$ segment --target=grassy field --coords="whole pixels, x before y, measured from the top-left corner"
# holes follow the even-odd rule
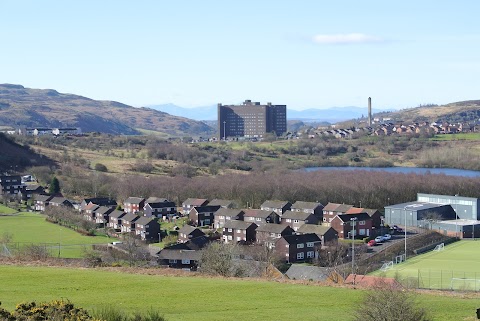
[[[453,134],[435,135],[432,139],[432,140],[445,141],[460,140],[475,141],[479,141],[480,139],[480,133],[459,133],[457,134]]]
[[[0,266],[0,299],[3,308],[13,309],[16,303],[29,300],[44,301],[61,298],[70,300],[77,305],[90,309],[94,309],[109,305],[131,312],[153,307],[160,310],[168,320],[322,320],[351,320],[353,310],[364,294],[362,290],[251,280],[190,277],[179,277],[123,273],[89,269],[74,269],[43,267],[11,266]],[[431,311],[434,320],[475,320],[474,313],[478,305],[478,296],[457,297],[423,294],[419,296],[420,303]]]
[[[30,243],[52,243],[52,251],[54,247],[55,256],[58,252],[58,244],[61,244],[60,252],[60,256],[70,258],[81,257],[85,245],[112,242],[112,238],[97,236],[84,236],[72,230],[46,221],[43,215],[35,213],[20,213],[22,214],[11,216],[0,216],[0,236],[7,232],[13,235],[12,243],[17,243],[21,244]]]
[[[14,209],[4,206],[5,205],[0,205],[0,214],[11,214],[17,212]]]

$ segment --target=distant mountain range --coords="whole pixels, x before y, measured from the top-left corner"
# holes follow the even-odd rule
[[[316,108],[301,110],[288,109],[287,105],[287,120],[296,120],[334,123],[354,118],[360,118],[363,114],[366,118],[368,112],[367,108],[351,106],[345,107],[334,107],[323,109]],[[152,105],[147,107],[177,116],[186,117],[197,120],[217,120],[217,105],[188,108],[182,107],[172,104],[163,104],[161,105]],[[388,109],[373,109],[372,113],[380,112]]]
[[[170,115],[164,112],[148,108],[137,108],[113,101],[100,101],[72,94],[64,94],[51,89],[29,89],[20,85],[0,84],[0,125],[14,127],[20,126],[35,127],[80,127],[83,132],[100,132],[112,134],[124,134],[128,135],[151,131],[169,136],[202,135],[210,135],[214,133],[213,129],[204,123],[186,118]]]

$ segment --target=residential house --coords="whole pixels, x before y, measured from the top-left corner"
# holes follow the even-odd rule
[[[159,218],[164,218],[174,216],[177,212],[176,203],[163,198],[149,197],[145,202],[143,209],[145,216],[149,217],[153,216]]]
[[[137,213],[143,209],[145,205],[145,200],[144,198],[134,197],[130,197],[125,200],[123,204],[124,206],[124,211],[127,213]]]
[[[95,212],[100,206],[90,202],[90,203],[83,208],[83,216],[85,220],[94,222],[96,217],[95,216]]]
[[[0,195],[10,195],[14,196],[21,193],[25,190],[25,184],[22,183],[21,176],[19,175],[0,175]]]
[[[109,198],[99,197],[97,198],[89,198],[83,199],[81,203],[80,204],[80,211],[84,211],[84,208],[91,203],[101,206],[115,207],[117,206],[117,202],[113,199]]]
[[[193,207],[197,206],[198,207],[204,206],[208,204],[208,200],[207,199],[189,198],[183,202],[182,205],[182,214],[184,215],[188,215]]]
[[[376,209],[372,209],[360,208],[353,207],[351,208],[344,213],[347,214],[351,214],[366,213],[371,217],[373,221],[372,223],[374,228],[379,230],[381,226],[383,221],[383,217],[381,213]]]
[[[293,228],[293,230],[297,231],[299,227],[300,227],[305,224],[313,224],[315,225],[319,223],[319,218],[312,213],[305,212],[303,211],[301,212],[287,211],[282,215],[281,220],[281,224],[283,225],[287,225]]]
[[[210,206],[221,206],[222,208],[231,209],[236,208],[236,205],[234,201],[228,200],[218,199],[214,199],[207,204]]]
[[[286,211],[291,209],[292,204],[290,202],[286,201],[281,201],[267,200],[261,205],[260,209],[266,211],[273,211],[279,215],[281,217]]]
[[[327,246],[338,242],[338,235],[337,233],[332,227],[323,225],[318,225],[306,224],[299,227],[299,229],[295,232],[298,234],[308,234],[312,233],[317,234],[321,240],[322,246]]]
[[[364,213],[360,213],[358,214],[339,214],[333,219],[331,223],[331,227],[338,233],[338,237],[342,239],[347,239],[352,237],[352,232],[354,235],[354,237],[368,237],[372,235],[373,224],[373,220],[368,214]]]
[[[316,234],[312,233],[311,234],[291,235],[284,236],[279,239],[275,242],[275,251],[278,256],[283,259],[288,263],[303,262],[309,262],[318,257],[321,246],[321,240]]]
[[[197,228],[190,225],[184,225],[183,227],[178,230],[178,243],[185,243],[192,239],[198,237],[203,236],[206,234],[204,232]]]
[[[155,218],[151,217],[142,216],[135,221],[135,235],[140,237],[141,240],[146,241],[160,241],[160,225]]]
[[[345,214],[346,211],[353,207],[353,205],[342,204],[332,203],[328,203],[323,209],[323,223],[330,223],[336,215],[341,214]]]
[[[65,198],[60,196],[52,198],[49,202],[49,205],[52,206],[61,206],[74,208],[71,202]]]
[[[196,206],[191,209],[189,213],[189,219],[192,223],[193,225],[198,226],[208,226],[213,224],[214,222],[214,213],[221,207],[219,206],[210,206],[206,205],[208,206],[202,206],[196,207]]]
[[[35,211],[45,211],[46,207],[49,205],[49,201],[55,197],[52,195],[38,195],[35,199],[34,207]]]
[[[210,243],[210,239],[206,235],[190,239],[187,243],[181,243],[170,246],[163,249],[158,253],[158,261],[160,265],[166,265],[171,268],[175,268],[186,269],[194,271],[197,269],[201,256],[200,250]]]
[[[244,221],[246,222],[250,222],[254,223],[258,225],[269,223],[278,224],[279,222],[279,215],[275,212],[271,210],[269,211],[265,210],[251,209],[246,209],[248,210],[244,210]]]
[[[45,193],[45,189],[41,186],[37,184],[28,184],[30,185],[26,185],[24,190],[20,193],[22,193],[22,200],[26,201],[34,198],[37,196]]]
[[[295,232],[289,225],[272,224],[263,224],[258,226],[256,230],[256,243],[264,244],[269,247],[273,247],[277,239],[281,238],[282,236],[291,235],[295,234]]]
[[[225,243],[240,242],[254,242],[256,238],[256,230],[257,226],[255,223],[233,220],[225,222],[223,229],[223,234],[222,238]]]
[[[100,224],[104,227],[106,226],[106,225],[109,221],[109,214],[113,212],[114,210],[114,208],[113,207],[101,206],[94,210],[95,218],[95,223]]]
[[[121,230],[122,233],[131,233],[135,231],[135,227],[136,221],[141,217],[136,214],[132,213],[128,213],[122,217],[122,221]]]
[[[310,202],[296,201],[291,207],[291,211],[298,212],[312,213],[313,214],[321,221],[322,221],[323,215],[323,210],[324,206],[321,203],[317,202]]]
[[[219,228],[223,228],[223,227],[225,223],[226,222],[230,220],[243,220],[244,216],[244,211],[239,209],[231,209],[222,207],[214,213],[214,226],[217,230]]]
[[[125,212],[118,210],[113,210],[109,215],[109,220],[107,226],[119,232],[120,231],[121,231],[122,222],[122,218],[127,214]]]

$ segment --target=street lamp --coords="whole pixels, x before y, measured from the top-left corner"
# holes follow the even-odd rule
[[[355,274],[355,249],[354,245],[355,227],[355,222],[357,219],[358,218],[354,217],[350,219],[352,227],[351,236],[352,234],[352,274]]]
[[[457,207],[458,199],[457,201],[458,194],[455,194],[454,204],[455,220],[455,237],[458,238],[458,222]]]
[[[223,128],[224,126],[223,130],[224,128],[224,141],[226,141],[226,130],[225,132],[226,125],[226,121],[223,121],[223,126],[224,124]]]
[[[406,262],[407,256],[407,208],[411,205],[408,205],[404,207],[405,214],[405,218],[404,235],[404,250],[405,260]]]

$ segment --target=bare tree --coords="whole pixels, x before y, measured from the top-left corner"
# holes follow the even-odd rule
[[[202,250],[201,257],[199,264],[199,270],[203,273],[214,275],[218,275],[227,277],[232,276],[244,276],[245,272],[243,267],[235,263],[235,259],[239,258],[240,254],[239,244],[228,244],[217,242],[212,242]]]

